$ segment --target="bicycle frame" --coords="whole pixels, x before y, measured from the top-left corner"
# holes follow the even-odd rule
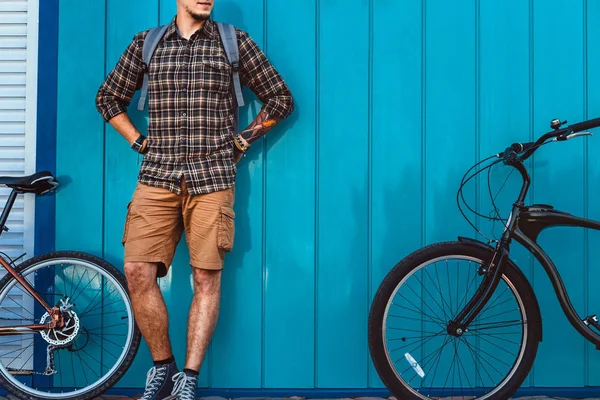
[[[573,327],[585,338],[594,344],[600,351],[600,336],[580,319],[573,307],[562,279],[554,263],[537,242],[538,235],[542,230],[555,226],[564,226],[579,227],[600,230],[600,222],[580,217],[555,209],[551,205],[537,204],[525,207],[523,203],[530,185],[530,177],[522,162],[518,159],[507,163],[519,171],[523,179],[523,184],[518,199],[513,205],[508,222],[503,233],[489,262],[482,267],[485,277],[473,297],[452,323],[448,327],[449,333],[459,327],[465,330],[487,303],[500,281],[509,253],[510,242],[514,239],[532,253],[540,263],[551,281],[558,300],[565,315]]]
[[[47,311],[51,318],[49,323],[45,324],[40,324],[13,326],[6,326],[0,327],[0,336],[31,333],[32,332],[37,332],[62,326],[63,322],[62,316],[58,307],[50,307],[47,303],[26,280],[11,267],[4,257],[0,255],[0,266],[6,270],[13,278],[17,280],[30,295]],[[20,192],[14,189],[11,192],[0,217],[0,236],[3,231],[8,230],[5,225],[11,210],[17,197]]]

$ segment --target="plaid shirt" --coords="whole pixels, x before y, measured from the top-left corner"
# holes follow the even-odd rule
[[[147,151],[144,157],[138,178],[141,183],[164,188],[177,194],[181,193],[180,179],[183,174],[190,194],[207,193],[228,188],[234,184],[236,173],[233,142],[234,128],[232,70],[221,42],[215,21],[209,20],[187,40],[180,36],[173,18],[149,65],[148,110],[149,119]],[[246,32],[236,29],[239,47],[241,83],[253,91],[263,104],[263,109],[275,118],[287,118],[295,106],[289,89],[281,77],[257,45]],[[96,99],[97,109],[106,121],[126,111],[136,90],[140,89],[143,80],[142,61],[142,51],[143,41],[148,31],[136,34],[115,67],[108,75],[100,87]]]

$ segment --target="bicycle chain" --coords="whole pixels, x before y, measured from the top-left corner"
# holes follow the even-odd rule
[[[32,371],[32,374],[38,375],[49,376],[56,374],[58,372],[55,368],[54,361],[54,355],[53,351],[58,349],[67,348],[71,346],[70,344],[66,345],[56,345],[50,344],[47,348],[47,365],[43,373]]]

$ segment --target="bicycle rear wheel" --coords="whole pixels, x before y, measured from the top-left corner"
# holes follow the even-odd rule
[[[115,384],[129,368],[138,350],[141,336],[136,325],[124,275],[107,261],[86,253],[61,251],[40,255],[24,262],[15,269],[51,307],[62,306],[66,323],[63,328],[0,337],[0,381],[9,392],[22,399],[50,399],[81,400],[97,397]],[[7,274],[0,282],[0,326],[14,326],[47,323],[50,317],[17,280]]]
[[[373,301],[369,317],[369,346],[374,365],[384,384],[399,399],[423,399],[466,396],[471,399],[499,400],[509,398],[524,381],[534,361],[541,333],[539,308],[530,284],[512,262],[508,263],[498,287],[487,304],[468,328],[457,336],[451,335],[448,325],[472,297],[482,280],[479,268],[489,257],[492,250],[481,246],[459,242],[446,242],[425,247],[415,252],[397,264],[382,281]]]

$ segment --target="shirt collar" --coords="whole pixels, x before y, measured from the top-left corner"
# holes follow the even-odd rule
[[[196,34],[205,34],[209,37],[214,37],[217,31],[214,21],[210,17],[210,19],[206,21],[202,28]],[[176,15],[169,24],[165,33],[165,38],[168,39],[172,37],[178,37],[179,35],[178,29],[176,23]]]

